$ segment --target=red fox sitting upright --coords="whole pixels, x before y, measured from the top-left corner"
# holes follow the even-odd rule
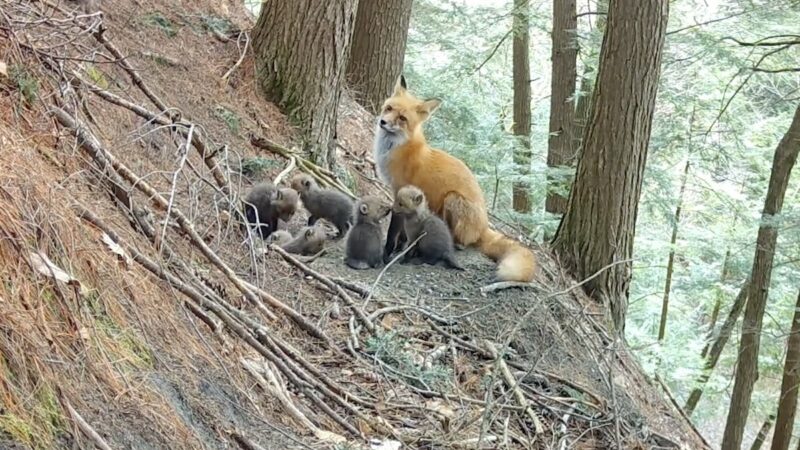
[[[420,100],[409,93],[406,86],[405,79],[401,76],[396,85],[393,95],[386,100],[378,120],[374,146],[374,156],[379,176],[390,185],[395,193],[404,185],[415,185],[423,191],[433,212],[442,217],[451,230],[456,244],[463,246],[476,245],[484,255],[498,262],[496,278],[500,280],[527,282],[532,280],[535,272],[535,259],[531,251],[520,244],[489,228],[488,218],[483,194],[474,175],[462,161],[441,150],[431,148],[427,143],[421,126],[442,102],[437,99]],[[393,214],[386,246],[387,257],[396,244],[396,235],[401,227]]]

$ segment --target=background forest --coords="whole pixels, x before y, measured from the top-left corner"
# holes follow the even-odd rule
[[[704,346],[718,332],[749,272],[775,146],[784,134],[800,98],[800,77],[797,70],[775,73],[766,71],[798,67],[800,47],[740,45],[776,36],[796,34],[800,16],[800,3],[788,1],[703,1],[679,0],[671,2],[662,70],[636,230],[633,276],[625,337],[649,373],[663,378],[681,402],[685,402],[704,368]],[[513,212],[511,183],[519,179],[512,158],[516,139],[511,135],[513,98],[511,37],[513,5],[508,1],[414,1],[405,68],[406,76],[418,92],[445,100],[427,128],[430,141],[468,161],[479,177],[493,212],[502,218],[527,225],[539,241],[554,234],[559,217],[545,212],[549,113],[550,109],[552,3],[533,0],[530,4],[530,45],[532,124],[531,141],[532,157],[531,174],[522,178],[530,184],[533,207],[528,215]],[[750,442],[777,405],[788,335],[800,285],[800,176],[791,179],[779,225],[780,230],[759,355],[760,376],[755,389],[745,442]],[[741,324],[739,320],[691,418],[713,443],[720,443],[732,387]],[[598,5],[592,2],[578,2],[578,76],[593,78],[603,34],[597,29]],[[674,258],[665,337],[657,339],[670,251]],[[569,177],[570,171],[556,170],[556,174]],[[671,243],[673,228],[677,230],[677,239]],[[676,208],[681,206],[680,218],[676,221]]]

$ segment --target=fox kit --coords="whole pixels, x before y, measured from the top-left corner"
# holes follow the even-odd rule
[[[290,188],[278,188],[271,183],[265,182],[254,186],[245,198],[245,216],[249,224],[257,226],[259,235],[265,239],[278,228],[278,219],[288,222],[297,210],[298,193]]]
[[[267,240],[269,244],[274,244],[280,246],[287,244],[292,241],[293,237],[288,231],[284,230],[277,230],[270,235]]]
[[[378,267],[383,263],[382,240],[382,231],[379,222],[390,212],[390,207],[384,204],[377,196],[366,196],[356,203],[354,214],[355,224],[350,230],[347,237],[345,262],[349,267],[359,270]]]
[[[393,95],[386,100],[378,119],[374,147],[374,153],[378,174],[384,181],[390,184],[395,193],[405,185],[415,185],[425,194],[430,210],[446,221],[457,246],[476,246],[487,256],[498,263],[496,278],[500,280],[528,282],[532,280],[535,272],[535,260],[532,252],[520,244],[489,228],[488,217],[482,192],[474,175],[463,162],[441,150],[431,148],[427,143],[421,126],[442,102],[437,99],[420,100],[408,92],[404,78],[401,76],[395,87]],[[390,253],[401,227],[393,214],[385,252]]]
[[[320,188],[312,177],[306,174],[298,174],[292,180],[291,185],[299,194],[305,207],[310,213],[308,221],[309,226],[314,225],[318,218],[323,218],[331,222],[338,230],[338,237],[342,237],[352,223],[353,203],[349,197],[338,191]]]
[[[300,231],[294,239],[287,243],[279,245],[285,250],[290,253],[305,255],[313,255],[323,250],[326,234],[323,228],[318,226],[307,226]]]
[[[426,263],[434,265],[441,261],[448,267],[460,270],[464,270],[462,266],[455,260],[453,239],[444,221],[430,212],[423,192],[415,186],[405,186],[398,191],[395,197],[394,211],[403,221],[406,236],[410,245],[424,233],[414,248],[405,255],[404,262]]]

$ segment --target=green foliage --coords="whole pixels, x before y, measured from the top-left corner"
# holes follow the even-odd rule
[[[94,64],[87,63],[84,68],[86,73],[94,84],[104,89],[108,89],[109,83],[103,72],[93,65]]]
[[[31,105],[38,99],[39,91],[39,84],[38,79],[28,72],[26,68],[20,65],[12,65],[9,69],[9,75],[21,96],[21,98],[26,105]]]
[[[250,178],[257,178],[262,177],[266,170],[279,167],[279,163],[274,160],[261,157],[255,157],[253,158],[249,158],[242,160],[240,171],[243,176]]]
[[[403,379],[415,387],[427,389],[434,387],[441,389],[449,389],[449,381],[452,377],[450,369],[434,364],[427,370],[414,362],[412,355],[407,348],[407,342],[402,339],[400,333],[390,332],[370,337],[366,342],[365,350],[372,355],[376,360],[380,361],[390,368],[389,374]]]
[[[169,37],[173,37],[177,35],[177,31],[173,22],[157,10],[142,17],[141,21],[144,25],[160,29],[163,33]]]
[[[232,111],[225,108],[221,106],[217,106],[214,110],[214,116],[224,122],[231,133],[238,136],[240,129],[240,118]]]
[[[207,30],[211,31],[216,32],[222,35],[228,35],[234,28],[233,24],[226,18],[221,17],[212,15],[202,15],[201,18],[203,25]]]

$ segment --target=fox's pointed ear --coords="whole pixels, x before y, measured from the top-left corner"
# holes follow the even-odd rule
[[[394,92],[393,95],[399,95],[405,93],[407,89],[407,86],[406,81],[403,75],[401,74],[396,83],[394,88]]]
[[[421,117],[423,121],[428,119],[432,113],[438,109],[442,102],[439,98],[433,98],[424,100],[417,108],[417,112]]]

